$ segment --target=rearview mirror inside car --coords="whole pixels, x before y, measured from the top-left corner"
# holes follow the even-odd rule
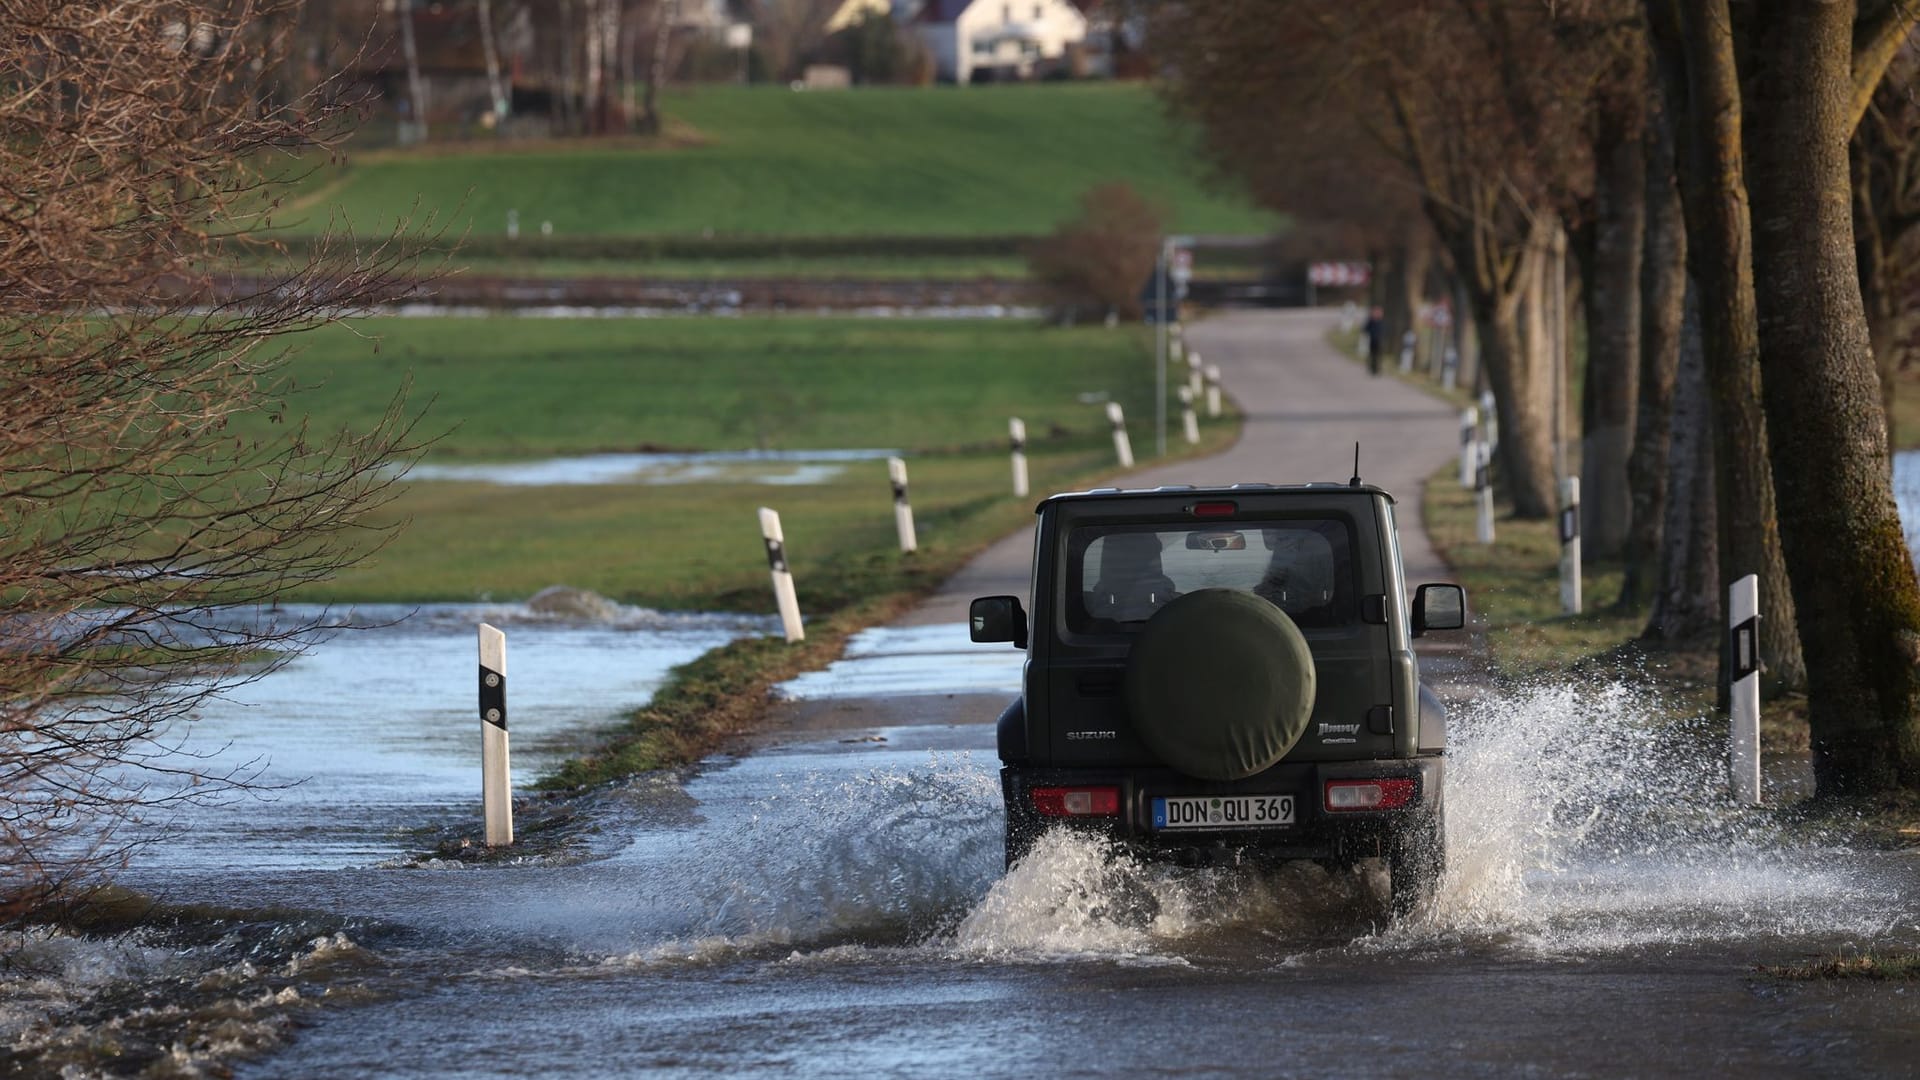
[[[1010,642],[1017,648],[1024,649],[1028,646],[1027,616],[1019,599],[1014,596],[1002,595],[974,599],[970,605],[969,623],[971,640],[977,643]]]
[[[1417,637],[1430,630],[1450,630],[1463,628],[1465,624],[1465,597],[1463,588],[1454,584],[1424,584],[1417,589],[1413,603],[1412,632]]]
[[[1185,547],[1190,550],[1211,550],[1215,551],[1244,550],[1247,546],[1244,534],[1234,530],[1205,530],[1187,533]]]

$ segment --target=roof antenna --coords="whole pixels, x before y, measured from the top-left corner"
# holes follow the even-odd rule
[[[1360,475],[1359,463],[1360,457],[1360,443],[1356,440],[1354,455],[1354,465],[1353,474],[1349,482],[1350,487],[1358,488],[1362,486],[1362,481]]]

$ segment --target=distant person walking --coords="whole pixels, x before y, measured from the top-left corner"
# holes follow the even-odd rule
[[[1386,331],[1382,307],[1375,306],[1371,308],[1363,327],[1369,371],[1372,376],[1379,376],[1385,344]]]

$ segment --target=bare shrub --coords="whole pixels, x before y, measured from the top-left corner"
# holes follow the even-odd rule
[[[345,107],[328,84],[280,104],[266,85],[297,4],[275,0],[127,3],[110,0],[4,0],[0,60],[9,89],[0,99],[0,598],[0,916],[21,913],[67,881],[111,867],[144,832],[127,827],[251,780],[168,752],[172,726],[208,698],[259,674],[314,630],[263,608],[353,562],[387,536],[364,516],[390,499],[395,464],[417,449],[399,388],[382,421],[367,432],[314,433],[287,413],[286,339],[392,295],[412,259],[402,237],[368,247],[329,238],[295,263],[271,239],[275,192],[343,135]]]
[[[1166,212],[1122,182],[1094,187],[1082,196],[1080,214],[1031,247],[1027,254],[1035,279],[1042,284],[1057,317],[1067,322],[1083,317],[1102,318],[1111,313],[1127,321],[1143,317],[1142,294],[1154,270],[1166,221]]]

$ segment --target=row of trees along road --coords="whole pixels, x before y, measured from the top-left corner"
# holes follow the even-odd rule
[[[1652,605],[1648,641],[1696,647],[1713,639],[1727,583],[1757,573],[1763,594],[1762,646],[1773,689],[1805,687],[1821,795],[1920,788],[1920,590],[1891,492],[1887,381],[1910,346],[1920,214],[1919,5],[1900,0],[1297,0],[1210,0],[1166,6],[1156,40],[1171,52],[1173,102],[1200,122],[1210,156],[1266,202],[1376,260],[1376,279],[1416,293],[1437,259],[1470,311],[1502,431],[1500,470],[1517,515],[1536,518],[1553,512],[1553,376],[1536,281],[1556,233],[1570,237],[1588,329],[1582,453],[1590,554],[1628,560],[1623,606]]]
[[[288,337],[392,297],[413,266],[406,237],[359,246],[330,239],[299,262],[280,254],[270,232],[277,190],[342,135],[346,107],[327,86],[278,105],[269,87],[299,5],[268,0],[129,4],[105,0],[18,0],[0,23],[0,62],[9,90],[0,101],[0,596],[0,921],[30,909],[65,882],[106,866],[154,832],[129,826],[254,781],[249,771],[170,752],[168,739],[206,698],[261,673],[314,630],[297,616],[256,613],[376,548],[389,532],[366,516],[389,500],[394,471],[417,447],[399,389],[383,419],[362,432],[311,432],[287,410],[291,390],[278,370]],[[236,265],[275,267],[255,294],[209,307],[214,280]]]

